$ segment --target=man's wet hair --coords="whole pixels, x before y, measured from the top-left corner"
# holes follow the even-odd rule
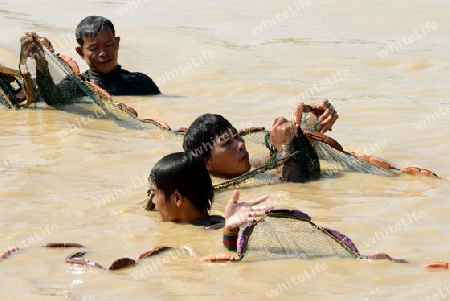
[[[210,158],[211,154],[211,150],[214,144],[214,139],[218,136],[230,131],[233,127],[229,121],[220,115],[207,113],[200,116],[190,125],[184,136],[183,146],[184,152],[189,152],[202,159]]]
[[[75,34],[77,42],[81,47],[84,44],[83,37],[95,37],[101,31],[106,29],[110,29],[115,36],[115,31],[113,23],[110,20],[100,16],[89,16],[85,18],[77,25]]]
[[[158,161],[152,169],[150,174],[149,181],[153,181],[155,185],[158,189],[163,191],[167,202],[173,193],[177,192],[188,199],[202,214],[206,214],[211,208],[214,196],[214,192],[211,179],[206,166],[201,159],[187,152],[177,152],[165,156]]]

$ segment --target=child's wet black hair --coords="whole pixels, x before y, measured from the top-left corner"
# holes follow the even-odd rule
[[[149,181],[153,181],[156,187],[163,192],[167,201],[173,193],[177,192],[188,199],[203,215],[209,211],[213,202],[214,192],[211,179],[205,165],[201,159],[187,152],[177,152],[165,156],[157,162],[151,171]]]
[[[211,150],[213,146],[215,137],[224,133],[233,128],[230,122],[221,115],[208,113],[200,116],[190,125],[184,136],[183,146],[184,152],[189,152],[202,159],[210,158]]]

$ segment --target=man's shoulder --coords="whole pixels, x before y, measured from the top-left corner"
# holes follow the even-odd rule
[[[138,93],[149,94],[161,94],[161,91],[160,91],[158,86],[157,85],[149,76],[144,73],[140,72],[131,72],[127,70],[123,69],[121,71],[121,77],[123,81],[141,86],[145,91],[142,90],[142,91]]]
[[[125,69],[122,69],[121,72],[122,77],[126,79],[129,79],[139,81],[151,79],[149,76],[144,73],[140,72],[132,72]]]
[[[120,68],[108,74],[99,74],[91,70],[86,70],[81,76],[86,80],[96,84],[112,95],[154,95],[161,94],[160,90],[150,77],[143,73],[139,72],[133,72],[123,69]]]
[[[113,81],[115,78],[115,80],[119,79],[131,81],[138,81],[151,79],[149,76],[141,72],[131,72],[125,69],[121,69],[120,72],[112,76],[108,74],[108,75],[103,78],[101,76],[102,80],[107,80],[109,79]],[[99,76],[95,74],[96,73],[89,69],[84,72],[81,75],[83,78],[89,81],[95,78],[99,77]]]

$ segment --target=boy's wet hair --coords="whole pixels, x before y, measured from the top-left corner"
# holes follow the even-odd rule
[[[206,214],[211,207],[213,201],[214,193],[211,178],[205,165],[202,160],[187,152],[177,152],[165,156],[157,162],[151,171],[149,181],[153,181],[156,187],[163,192],[167,201],[173,193],[177,192],[188,199],[202,214]]]
[[[81,47],[84,44],[83,37],[95,37],[101,31],[106,29],[110,29],[115,36],[115,31],[113,23],[110,20],[100,16],[89,16],[85,18],[77,25],[75,34],[77,42]]]
[[[211,154],[211,150],[214,144],[214,139],[218,136],[231,130],[233,127],[229,121],[220,115],[207,113],[200,116],[190,125],[184,136],[183,146],[184,152],[189,152],[202,159],[210,158]]]

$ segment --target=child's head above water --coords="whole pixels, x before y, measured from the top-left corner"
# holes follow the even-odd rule
[[[220,115],[214,114],[203,114],[194,121],[190,126],[184,136],[183,146],[184,150],[202,158],[208,170],[212,175],[221,177],[232,178],[241,175],[250,170],[251,166],[249,160],[249,154],[246,148],[245,142],[238,132],[227,119]]]
[[[211,179],[203,161],[192,154],[188,152],[177,152],[165,156],[158,161],[153,168],[150,175],[149,180],[151,188],[155,194],[153,201],[156,208],[159,212],[163,221],[184,222],[188,222],[194,219],[207,215],[213,202],[214,192]]]
[[[215,138],[225,133],[228,133],[233,127],[229,121],[220,115],[207,113],[200,116],[190,125],[184,136],[183,147],[185,152],[191,152],[202,159],[206,159],[210,158]]]

